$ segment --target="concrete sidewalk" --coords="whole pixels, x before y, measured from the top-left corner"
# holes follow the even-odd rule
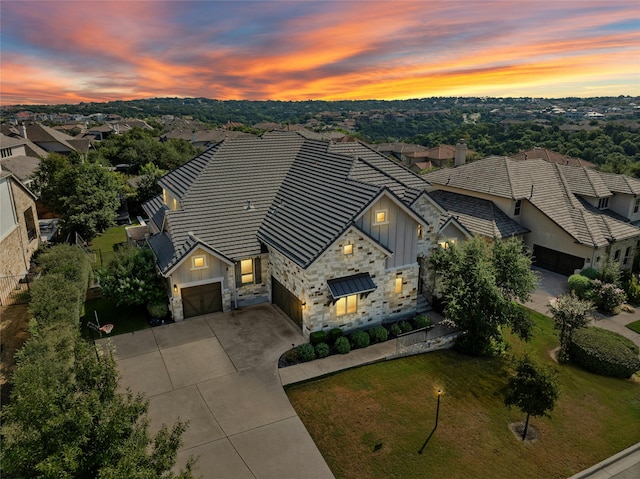
[[[573,476],[568,479],[636,479],[640,478],[640,442],[603,461]]]

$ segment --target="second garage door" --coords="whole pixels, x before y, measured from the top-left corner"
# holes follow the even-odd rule
[[[296,324],[302,328],[302,305],[300,300],[283,285],[274,278],[272,276],[272,303],[276,305],[282,309],[284,313],[288,315]]]
[[[183,303],[183,309],[185,318],[216,312],[219,312],[223,310],[222,304],[221,283],[217,282],[193,287],[183,288],[181,292]]]
[[[584,260],[583,258],[564,253],[537,245],[534,245],[533,254],[534,265],[568,276],[573,275],[575,270],[584,268]]]

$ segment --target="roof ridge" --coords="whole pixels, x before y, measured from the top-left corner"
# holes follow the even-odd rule
[[[513,184],[511,177],[511,173],[510,169],[509,158],[505,156],[502,158],[505,163],[505,168],[509,185],[509,187],[511,194],[512,198],[515,199]]]

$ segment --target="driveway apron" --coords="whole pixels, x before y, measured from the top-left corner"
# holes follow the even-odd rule
[[[155,434],[163,424],[171,425],[177,420],[188,421],[189,426],[183,437],[183,444],[177,458],[177,467],[183,466],[191,456],[198,458],[196,473],[207,479],[236,479],[333,478],[332,474],[289,401],[281,385],[277,368],[277,360],[284,351],[305,341],[299,331],[270,304],[264,303],[226,313],[217,313],[189,319],[182,322],[117,336],[110,339],[115,348],[115,355],[121,376],[120,387],[143,393],[149,400],[150,432]]]

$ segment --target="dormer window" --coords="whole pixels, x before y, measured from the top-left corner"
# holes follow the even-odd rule
[[[607,198],[600,198],[598,204],[598,208],[602,210],[603,209],[607,209],[609,205],[609,197],[605,197]]]
[[[343,251],[344,255],[352,255],[353,253],[353,245],[351,244],[345,244],[343,247]]]
[[[388,211],[385,209],[381,210],[376,210],[375,212],[374,221],[374,225],[379,225],[388,224]]]
[[[517,200],[515,204],[514,212],[514,216],[519,216],[521,212],[522,202],[522,200]]]

